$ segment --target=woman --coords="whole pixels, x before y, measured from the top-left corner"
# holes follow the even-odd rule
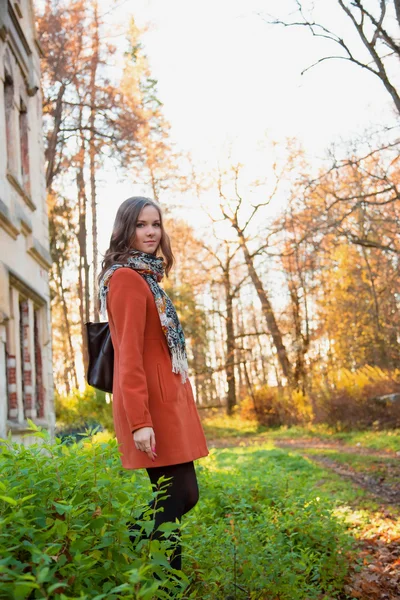
[[[164,229],[160,206],[153,200],[141,197],[132,197],[123,202],[117,212],[109,247],[105,254],[99,279],[99,289],[102,315],[107,311],[114,353],[113,414],[116,435],[120,448],[122,466],[127,469],[145,468],[152,484],[156,484],[160,476],[171,477],[166,497],[158,506],[163,506],[163,511],[157,511],[155,517],[155,529],[163,522],[179,520],[198,502],[198,485],[193,461],[208,454],[205,438],[196,407],[189,378],[184,334],[172,302],[159,285],[164,273],[168,276],[174,261],[169,239]],[[181,550],[178,542],[170,562],[173,568],[181,569]]]

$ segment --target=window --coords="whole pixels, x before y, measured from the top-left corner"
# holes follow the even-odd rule
[[[29,170],[29,159],[28,136],[28,118],[27,109],[22,100],[21,101],[20,105],[19,120],[20,148],[21,166],[21,177],[22,185],[25,191],[29,193],[30,189]]]
[[[13,133],[14,101],[14,85],[10,76],[6,75],[4,86],[5,115],[6,131],[7,157],[7,167],[11,172],[15,171],[15,164],[16,160],[15,151],[15,142]]]
[[[44,417],[44,397],[43,376],[42,353],[40,338],[40,309],[36,309],[34,312],[34,352],[35,374],[35,381],[37,417],[42,418]]]
[[[21,422],[28,418],[45,418],[45,398],[46,394],[45,377],[46,373],[43,359],[46,355],[43,345],[43,339],[47,328],[46,311],[46,305],[43,299],[15,276],[10,273],[10,317],[7,322],[6,335],[8,410],[8,418]]]
[[[33,400],[32,375],[32,370],[30,346],[30,327],[29,304],[27,299],[20,299],[19,306],[19,325],[20,334],[19,338],[21,362],[21,374],[22,394],[25,417],[31,418],[35,416],[35,410]]]

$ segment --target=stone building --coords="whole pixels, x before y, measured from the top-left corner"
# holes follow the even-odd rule
[[[0,0],[0,437],[6,437],[11,430],[13,439],[28,444],[32,439],[26,432],[27,418],[49,429],[53,436],[55,422],[54,413],[51,339],[49,277],[50,258],[44,167],[44,149],[42,133],[42,99],[40,87],[40,58],[42,53],[35,30],[32,0]]]

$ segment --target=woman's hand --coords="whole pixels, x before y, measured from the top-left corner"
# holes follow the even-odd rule
[[[155,452],[155,444],[156,444],[154,431],[152,427],[143,427],[133,432],[133,437],[135,446],[138,450],[146,452],[149,458],[154,461],[157,455]]]

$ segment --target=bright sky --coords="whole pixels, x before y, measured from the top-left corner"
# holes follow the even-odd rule
[[[202,169],[212,169],[226,157],[228,149],[233,147],[233,156],[252,169],[261,179],[268,170],[269,150],[261,149],[260,141],[267,138],[282,141],[288,136],[295,136],[304,146],[311,163],[322,157],[331,142],[353,137],[369,127],[393,120],[393,110],[385,90],[377,78],[345,61],[328,61],[301,76],[301,71],[330,50],[329,43],[313,38],[303,30],[289,29],[268,25],[258,13],[268,11],[275,14],[287,4],[287,0],[191,0],[136,0],[124,2],[113,16],[112,27],[128,22],[130,15],[134,15],[138,26],[149,28],[143,39],[153,75],[158,81],[159,96],[164,105],[165,115],[172,125],[172,137],[178,148],[191,153]],[[145,191],[127,181],[120,182],[111,172],[106,178],[99,195],[100,251],[104,251],[107,246],[116,209],[125,198]],[[323,0],[324,21],[344,34],[351,29],[335,5],[335,0]],[[200,213],[197,199],[188,194],[181,200],[185,207],[181,214],[199,230],[199,224],[206,226],[206,217]]]

